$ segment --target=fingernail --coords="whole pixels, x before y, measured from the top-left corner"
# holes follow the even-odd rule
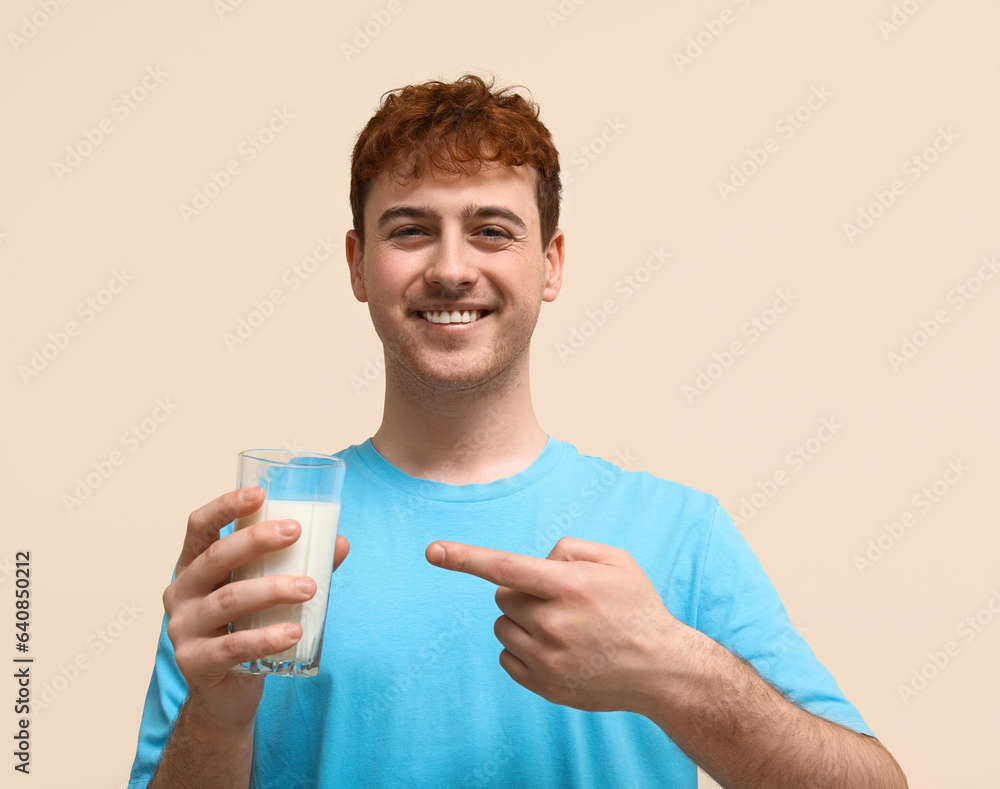
[[[312,591],[312,583],[310,579],[299,577],[295,582],[297,587],[300,592],[304,593],[308,593]]]
[[[434,543],[427,549],[426,556],[429,562],[435,565],[441,565],[445,559],[446,554],[444,548],[439,543]]]
[[[248,488],[242,490],[240,496],[242,502],[247,503],[251,502],[255,498],[256,492],[256,488]]]
[[[277,528],[279,533],[284,536],[290,536],[295,533],[296,526],[295,522],[291,520],[278,521]]]
[[[290,638],[297,639],[299,638],[299,625],[290,624],[286,626],[285,631],[286,635]]]

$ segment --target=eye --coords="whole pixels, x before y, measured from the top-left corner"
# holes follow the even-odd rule
[[[479,230],[478,234],[490,240],[512,240],[512,235],[501,227],[495,226],[486,226]]]
[[[412,239],[421,237],[424,233],[423,229],[416,226],[409,225],[398,228],[390,233],[390,237],[395,238]]]

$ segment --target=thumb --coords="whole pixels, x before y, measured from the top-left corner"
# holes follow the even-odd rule
[[[338,535],[336,540],[334,562],[334,571],[338,568],[347,556],[350,550],[350,545],[348,539],[341,535]]]
[[[547,559],[559,561],[585,561],[616,566],[630,563],[634,561],[626,551],[615,547],[592,541],[567,536],[560,539],[547,556]]]

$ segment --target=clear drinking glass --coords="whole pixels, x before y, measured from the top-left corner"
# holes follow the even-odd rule
[[[238,457],[238,488],[258,486],[264,489],[265,501],[257,511],[234,522],[233,533],[259,522],[289,518],[299,521],[302,531],[295,543],[279,551],[267,553],[255,561],[232,572],[232,581],[275,575],[310,576],[316,583],[318,589],[312,599],[300,604],[283,604],[248,614],[229,624],[229,633],[294,621],[302,625],[303,635],[297,644],[285,651],[259,659],[238,664],[232,670],[244,673],[292,676],[314,676],[318,674],[333,566],[345,468],[345,462],[334,456],[287,450],[258,449],[241,452]]]

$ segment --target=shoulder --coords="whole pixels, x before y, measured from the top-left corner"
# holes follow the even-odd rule
[[[562,464],[566,471],[599,487],[601,491],[624,503],[630,502],[637,508],[658,511],[671,520],[700,523],[709,527],[720,514],[726,517],[716,496],[688,485],[661,477],[641,469],[641,460],[627,450],[618,450],[610,460],[601,457],[583,454],[571,443],[558,441],[562,448]]]

